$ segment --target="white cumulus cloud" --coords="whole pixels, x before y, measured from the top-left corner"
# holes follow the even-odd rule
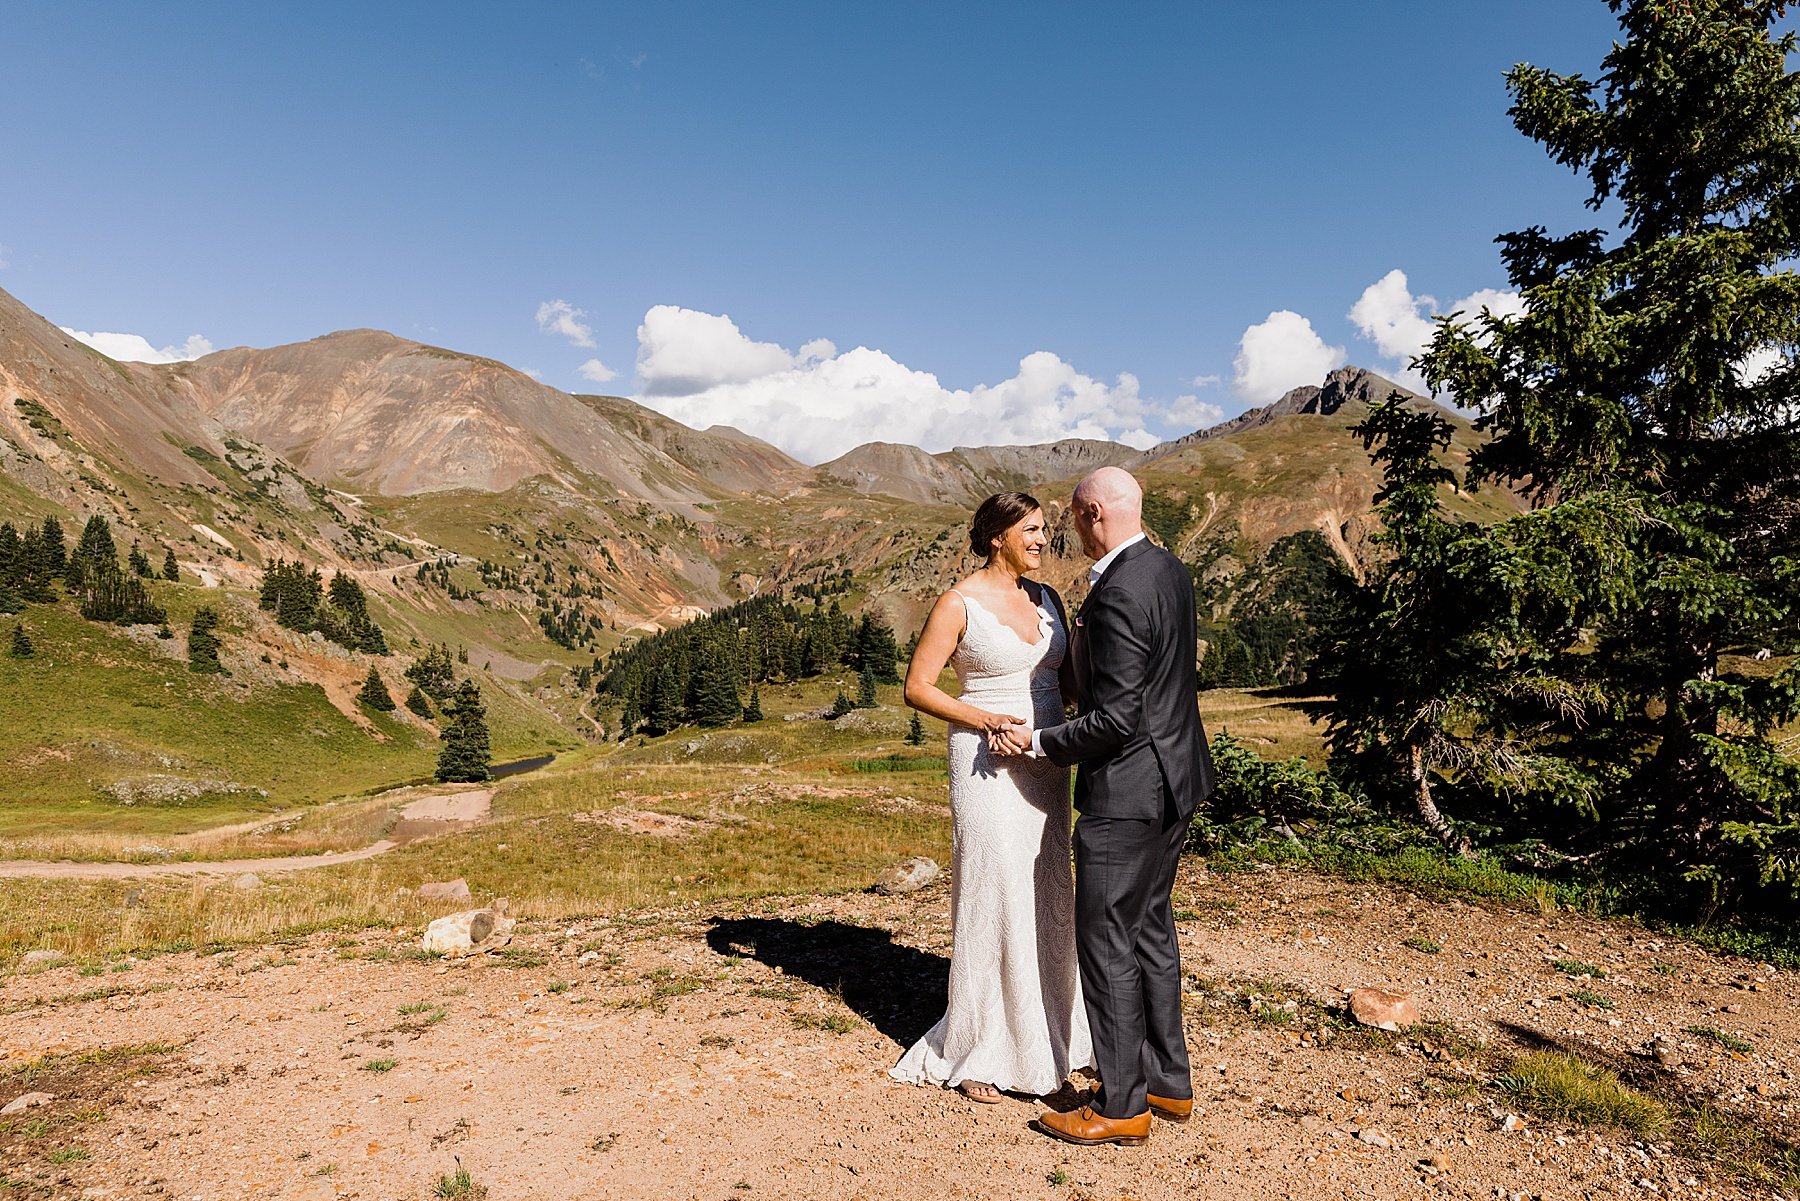
[[[1169,423],[1183,428],[1183,432],[1191,432],[1217,425],[1224,420],[1224,412],[1221,406],[1210,402],[1202,401],[1196,396],[1185,394],[1176,397],[1165,409],[1164,416]]]
[[[869,441],[908,443],[936,452],[958,445],[1033,444],[1073,437],[1121,440],[1139,448],[1157,444],[1149,427],[1169,425],[1174,411],[1189,417],[1218,411],[1186,397],[1167,407],[1145,401],[1136,377],[1123,372],[1111,384],[1088,376],[1046,350],[1026,355],[1010,378],[965,389],[947,388],[934,374],[909,367],[880,350],[860,346],[842,353],[826,339],[809,340],[797,352],[749,338],[727,317],[671,306],[656,306],[639,326],[638,383],[641,402],[696,428],[725,423],[743,429],[815,464]]]
[[[1247,328],[1241,338],[1238,353],[1234,359],[1234,393],[1249,405],[1268,404],[1295,387],[1319,383],[1325,375],[1347,362],[1345,347],[1328,345],[1314,329],[1308,319],[1287,309],[1271,312],[1264,321]]]
[[[801,365],[796,357],[777,344],[753,341],[728,317],[665,304],[649,309],[638,329],[637,374],[645,391],[652,395],[682,396],[704,392],[717,386],[754,381]],[[803,350],[814,356],[813,365],[831,357],[836,348],[826,340],[810,341]]]
[[[542,302],[537,310],[536,319],[540,331],[563,336],[574,346],[588,348],[595,347],[591,327],[582,320],[587,315],[585,311],[574,307],[561,298]]]
[[[1402,386],[1422,393],[1427,391],[1424,379],[1409,364],[1428,347],[1437,329],[1430,317],[1439,314],[1460,314],[1459,322],[1474,321],[1484,310],[1502,319],[1518,316],[1526,310],[1522,296],[1515,292],[1483,288],[1441,310],[1433,296],[1412,294],[1405,272],[1395,268],[1364,290],[1347,315],[1363,337],[1373,342],[1378,353],[1388,361],[1383,364],[1384,373]]]
[[[182,344],[156,348],[143,336],[135,334],[97,331],[91,333],[61,326],[62,331],[115,360],[160,364],[192,360],[211,353],[215,348],[208,339],[198,334],[190,335]]]
[[[607,367],[599,358],[591,358],[579,366],[578,372],[583,378],[596,383],[606,383],[616,378],[619,373]]]

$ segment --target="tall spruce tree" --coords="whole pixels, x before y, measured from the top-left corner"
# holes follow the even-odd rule
[[[922,746],[925,740],[925,733],[921,716],[917,710],[912,713],[905,740],[909,745]]]
[[[1800,576],[1800,372],[1791,353],[1800,337],[1800,197],[1800,77],[1787,69],[1796,38],[1771,34],[1786,5],[1768,0],[1608,0],[1623,29],[1596,81],[1522,65],[1508,75],[1514,125],[1591,184],[1590,207],[1618,214],[1617,236],[1597,228],[1554,236],[1539,226],[1499,238],[1509,275],[1526,308],[1514,317],[1452,315],[1419,365],[1431,386],[1484,404],[1493,439],[1474,459],[1474,476],[1514,482],[1549,510],[1585,501],[1596,515],[1637,512],[1639,519],[1581,530],[1613,545],[1565,567],[1591,623],[1564,630],[1562,654],[1535,663],[1496,659],[1495,670],[1514,680],[1549,666],[1565,695],[1595,698],[1529,744],[1534,753],[1554,755],[1591,802],[1593,854],[1688,885],[1691,903],[1725,905],[1800,887],[1800,764],[1771,734],[1800,717],[1800,662],[1771,673],[1750,670],[1744,652],[1760,646],[1796,650]],[[1532,572],[1542,558],[1557,571],[1558,547],[1499,534]],[[1506,615],[1485,609],[1470,616],[1500,629]]]
[[[166,549],[160,573],[163,580],[171,582],[178,582],[180,577],[179,567],[172,549]]]
[[[425,694],[419,686],[415,684],[405,699],[405,705],[407,709],[422,718],[429,720],[432,715],[432,709],[430,703]]]
[[[219,615],[213,608],[202,606],[195,610],[187,641],[189,666],[191,671],[198,673],[223,673],[224,669],[219,659],[218,653],[220,642],[214,631],[219,623]]]
[[[760,702],[759,688],[752,684],[750,695],[741,715],[741,720],[748,725],[764,721],[764,715]]]
[[[68,585],[73,592],[83,590],[88,576],[118,567],[116,548],[111,533],[110,525],[104,517],[97,514],[88,519],[73,553],[69,556],[65,574]]]
[[[15,624],[12,628],[10,639],[10,654],[16,658],[29,658],[35,654],[35,647],[21,625]]]
[[[371,664],[357,698],[360,703],[379,712],[393,712],[396,708],[396,703],[387,688],[377,668]]]
[[[436,778],[439,782],[478,782],[490,779],[491,750],[485,710],[478,687],[471,678],[464,678],[445,707],[440,737],[444,744],[437,763]]]
[[[742,716],[742,700],[738,688],[735,656],[730,645],[716,645],[704,649],[694,666],[690,679],[687,711],[690,718],[700,725],[712,727],[726,724]]]
[[[46,516],[40,527],[40,540],[45,552],[47,573],[52,577],[60,577],[67,571],[68,553],[64,531],[58,519],[53,516]]]

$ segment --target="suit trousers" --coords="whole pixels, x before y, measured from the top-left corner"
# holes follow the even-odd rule
[[[1170,893],[1189,822],[1168,804],[1161,819],[1149,820],[1080,815],[1074,829],[1078,961],[1101,1089],[1093,1108],[1106,1118],[1130,1118],[1147,1111],[1146,1093],[1173,1098],[1192,1097],[1191,1072],[1183,1025],[1180,958]]]

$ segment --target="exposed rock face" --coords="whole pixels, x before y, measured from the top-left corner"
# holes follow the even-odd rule
[[[1145,453],[1140,461],[1148,463],[1196,443],[1224,437],[1270,424],[1280,417],[1298,414],[1333,415],[1349,403],[1375,404],[1397,391],[1414,403],[1439,407],[1433,402],[1361,367],[1347,366],[1330,373],[1321,386],[1307,385],[1293,389],[1269,405],[1251,409],[1228,421],[1162,444]]]
[[[862,445],[817,468],[821,479],[840,481],[864,493],[878,493],[926,503],[972,505],[1001,490],[1022,490],[1038,494],[1049,491],[1059,497],[1064,488],[1046,489],[1046,485],[1071,482],[1101,466],[1127,464],[1138,458],[1138,451],[1122,444],[1095,440],[1071,439],[1054,443],[1026,446],[960,447],[933,455],[913,446],[879,442]],[[1048,504],[1054,496],[1039,494],[1039,499]]]
[[[17,398],[45,407],[85,450],[106,455],[171,483],[199,485],[217,482],[182,447],[194,446],[215,456],[223,451],[215,430],[192,400],[168,392],[149,366],[117,363],[87,346],[0,290],[0,433],[16,444],[44,453],[71,476],[76,472],[75,455],[59,453],[56,441],[30,426],[29,412],[14,403]]]
[[[385,495],[408,495],[462,488],[501,492],[534,475],[567,478],[569,467],[600,479],[628,497],[689,503],[716,493],[701,476],[579,401],[493,360],[432,347],[373,330],[350,330],[267,350],[237,348],[164,369],[173,392],[188,398],[217,423],[279,453],[316,481]]]
[[[812,482],[814,471],[766,442],[728,426],[717,425],[700,432],[625,398],[577,394],[574,398],[617,428],[634,436],[706,480],[737,493],[782,492]]]

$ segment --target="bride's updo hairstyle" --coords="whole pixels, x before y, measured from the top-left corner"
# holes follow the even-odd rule
[[[990,496],[978,506],[972,517],[969,536],[971,550],[978,557],[989,560],[994,552],[994,541],[1015,525],[1042,507],[1034,497],[1019,491],[1007,491]]]

